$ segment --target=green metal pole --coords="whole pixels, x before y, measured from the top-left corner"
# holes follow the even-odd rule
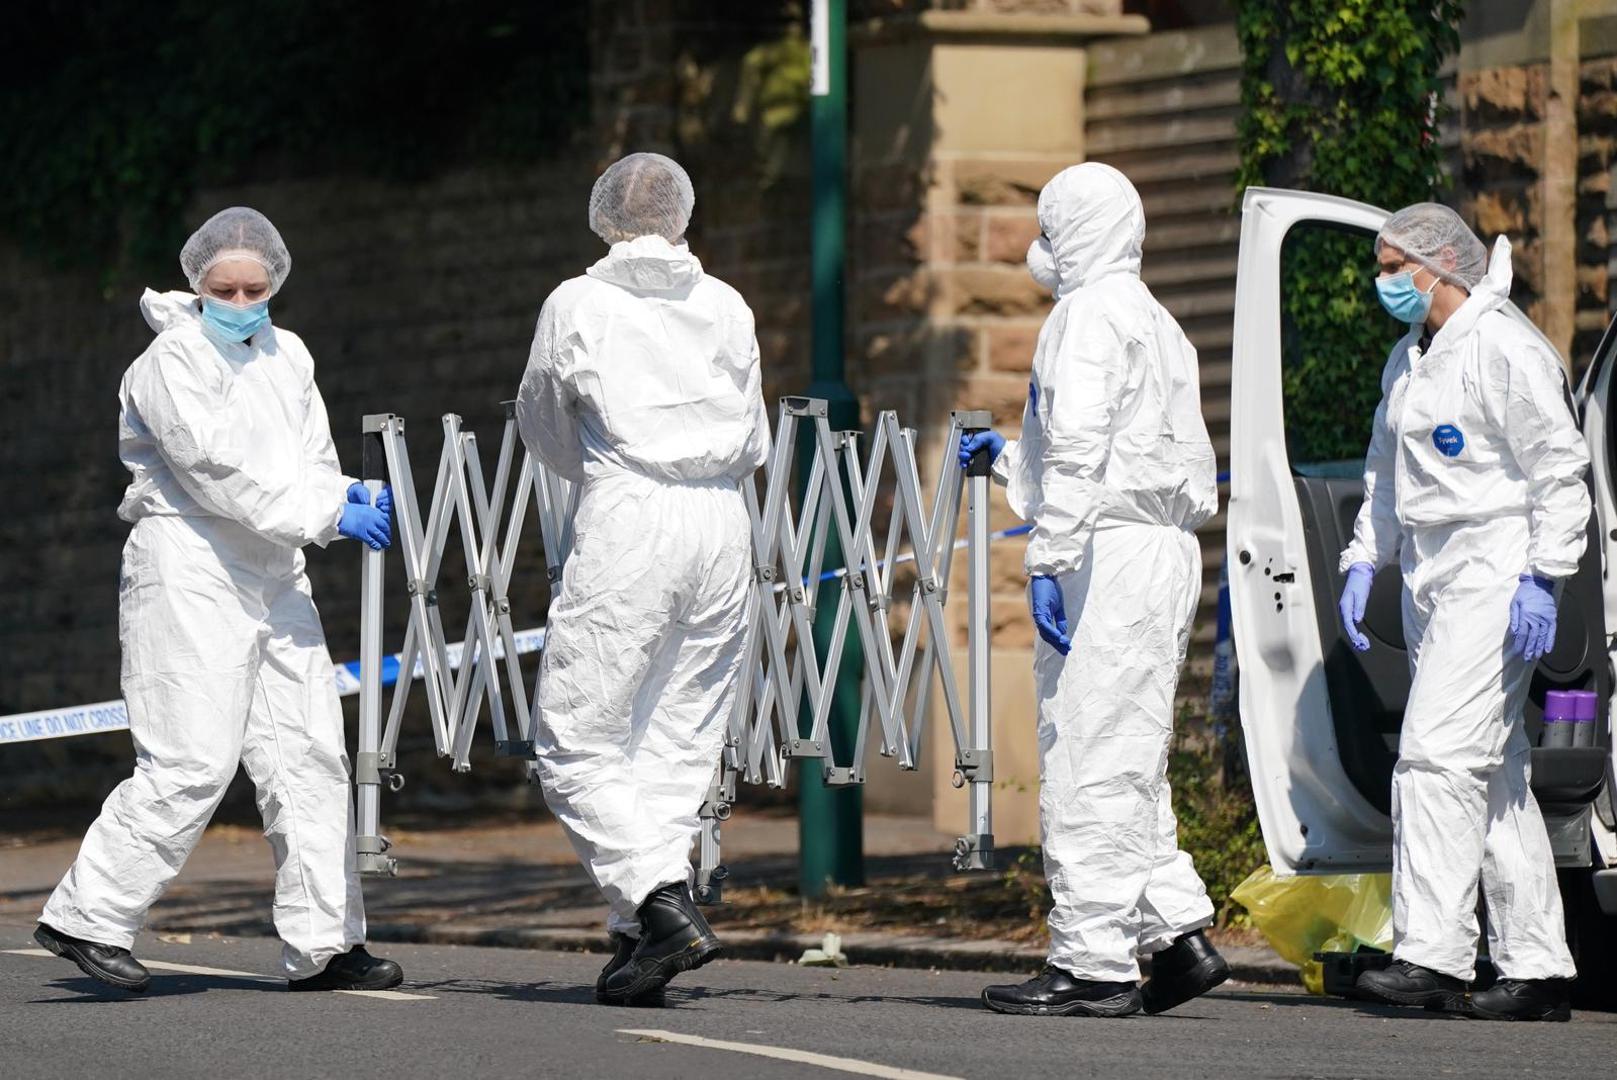
[[[859,422],[858,402],[844,380],[845,302],[844,282],[847,186],[847,145],[846,0],[814,0],[811,13],[811,41],[814,52],[811,106],[813,170],[812,297],[812,381],[807,394],[828,401],[828,420],[833,431],[855,429]],[[823,783],[820,760],[805,758],[799,771],[800,815],[800,889],[803,897],[822,897],[828,884],[863,885],[862,789],[858,786],[831,788]],[[857,732],[862,663],[856,635],[851,634],[835,687],[829,729],[837,761],[850,763]],[[828,584],[820,592],[813,633],[819,657],[824,657],[834,626],[839,592]],[[841,553],[833,532],[825,564],[828,569],[841,565]],[[809,447],[800,447],[800,485],[806,481]],[[806,706],[800,711],[800,733],[807,738],[811,715]]]

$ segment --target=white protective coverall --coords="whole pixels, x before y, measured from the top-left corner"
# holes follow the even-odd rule
[[[277,869],[273,915],[288,978],[309,977],[365,938],[365,921],[352,844],[352,815],[342,716],[331,663],[300,547],[332,541],[351,478],[342,476],[308,350],[294,333],[271,325],[242,343],[225,341],[204,328],[193,294],[145,292],[140,307],[157,338],[126,372],[121,383],[120,457],[133,475],[118,514],[134,525],[124,549],[120,581],[121,682],[137,757],[135,774],[112,792],[41,918],[70,936],[129,949],[153,903],[184,864],[240,765],[252,780]]]
[[[1508,628],[1511,601],[1523,572],[1557,580],[1574,574],[1585,545],[1591,506],[1583,479],[1589,463],[1585,444],[1568,409],[1561,363],[1546,342],[1504,312],[1512,278],[1509,241],[1500,237],[1486,276],[1422,351],[1420,326],[1395,345],[1385,369],[1364,474],[1365,500],[1340,565],[1367,562],[1377,569],[1399,557],[1403,578],[1403,627],[1413,678],[1404,716],[1392,788],[1394,949],[1398,958],[1465,981],[1472,979],[1477,948],[1476,900],[1479,872],[1489,915],[1490,955],[1502,976],[1517,979],[1571,977],[1575,970],[1564,940],[1562,907],[1546,828],[1529,785],[1530,751],[1521,716],[1533,666],[1515,653]],[[1457,428],[1464,443],[1453,457],[1437,449],[1433,431],[1446,425]]]
[[[1201,557],[1194,531],[1217,509],[1215,457],[1201,417],[1196,351],[1138,276],[1145,225],[1141,200],[1125,176],[1107,165],[1087,163],[1064,170],[1045,186],[1038,201],[1039,222],[1055,253],[1058,302],[1040,331],[1033,366],[1033,385],[1019,440],[1007,443],[995,466],[1014,512],[1033,525],[1026,557],[1027,573],[1058,578],[1071,630],[1072,652],[1065,658],[1041,640],[1034,646],[1041,770],[1041,826],[1046,874],[1052,893],[1050,963],[1082,978],[1119,983],[1139,978],[1136,954],[1153,952],[1212,921],[1213,908],[1188,854],[1179,851],[1166,771],[1176,687],[1201,589]]]
[[[765,462],[770,444],[753,315],[736,290],[705,273],[687,247],[654,235],[619,242],[584,275],[562,283],[544,303],[516,408],[524,443],[549,469],[581,485],[573,547],[551,606],[541,673],[536,737],[543,794],[610,907],[608,930],[638,937],[637,907],[659,886],[687,881],[700,808],[715,773],[742,661],[753,556],[750,520],[737,483]]]

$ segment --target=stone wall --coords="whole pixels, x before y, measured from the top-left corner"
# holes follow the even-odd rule
[[[1617,161],[1617,58],[1603,57],[1581,63],[1578,116],[1578,176],[1576,214],[1577,258],[1577,292],[1574,351],[1578,364],[1587,363],[1611,319],[1617,312],[1617,297],[1612,291],[1613,210],[1617,205],[1617,193],[1613,187],[1613,168]]]
[[[1575,102],[1557,127],[1556,93],[1552,83],[1554,42],[1546,29],[1528,23],[1520,38],[1466,45],[1461,54],[1451,126],[1460,152],[1452,186],[1454,202],[1485,241],[1503,232],[1513,239],[1515,282],[1511,298],[1544,330],[1570,325],[1568,359],[1574,375],[1582,374],[1611,317],[1614,299],[1610,290],[1612,169],[1617,142],[1617,39],[1591,11],[1609,4],[1586,4],[1580,31],[1565,45],[1575,53],[1566,61],[1575,74]],[[1551,283],[1551,263],[1570,248],[1573,265],[1571,284]],[[1572,214],[1559,218],[1553,193],[1561,183],[1574,188]],[[1565,139],[1576,140],[1576,154],[1566,153]]]
[[[1459,112],[1456,118],[1461,148],[1461,168],[1454,178],[1457,207],[1486,242],[1502,233],[1512,238],[1515,281],[1512,297],[1521,309],[1542,326],[1545,315],[1543,231],[1543,168],[1548,87],[1548,64],[1460,72],[1458,79]]]

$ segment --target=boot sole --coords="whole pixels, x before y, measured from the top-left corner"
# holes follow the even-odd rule
[[[135,981],[122,979],[98,967],[84,957],[80,950],[68,944],[62,943],[37,928],[33,935],[35,941],[48,951],[57,956],[71,961],[85,974],[98,982],[134,993],[143,993],[148,987],[150,979]]]
[[[616,993],[597,992],[597,1001],[604,1004],[619,1005],[634,1004],[656,991],[662,990],[672,978],[681,973],[698,969],[719,956],[723,950],[722,944],[712,937],[698,940],[679,953],[658,962],[651,970],[643,972],[625,989]]]
[[[666,997],[662,986],[639,997],[615,998],[600,990],[596,991],[596,1002],[601,1004],[637,1008],[661,1008],[666,1006]]]
[[[1359,1000],[1376,1004],[1423,1008],[1435,1012],[1466,1012],[1466,1007],[1464,991],[1427,991],[1408,993],[1397,991],[1361,989],[1355,986],[1355,997]]]
[[[608,995],[604,990],[605,975],[595,985],[595,999],[598,1004],[618,1005],[632,1007],[660,1008],[666,1006],[666,998],[662,988],[649,992],[642,997],[623,1000],[616,999]]]
[[[1188,972],[1164,976],[1162,980],[1154,975],[1141,989],[1142,1007],[1146,1014],[1155,1015],[1172,1009],[1204,994],[1231,978],[1231,968],[1222,957],[1210,957]]]
[[[1516,1015],[1496,1012],[1477,1007],[1473,1002],[1466,1015],[1474,1019],[1489,1021],[1520,1022],[1568,1022],[1571,1018],[1570,1006],[1565,1004],[1552,1007],[1534,1015]]]
[[[292,992],[374,991],[391,989],[402,984],[404,975],[400,974],[371,981],[348,982],[332,981],[308,985],[304,985],[302,980],[288,982],[287,989]]]
[[[1136,991],[1110,998],[1095,1000],[1078,1000],[1054,1006],[1038,1005],[1020,1005],[992,1000],[985,991],[982,996],[983,1004],[989,1009],[1003,1014],[1039,1016],[1067,1016],[1080,1015],[1101,1018],[1120,1018],[1138,1013],[1142,1007],[1140,993]]]

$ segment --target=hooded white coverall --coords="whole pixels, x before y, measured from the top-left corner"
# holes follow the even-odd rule
[[[1541,339],[1503,312],[1512,278],[1509,242],[1500,237],[1485,278],[1422,350],[1420,326],[1395,345],[1385,369],[1364,474],[1364,500],[1341,569],[1361,561],[1378,568],[1399,557],[1403,578],[1403,627],[1413,678],[1404,716],[1392,788],[1394,951],[1398,958],[1462,980],[1472,979],[1477,948],[1476,899],[1479,873],[1489,916],[1490,955],[1501,975],[1517,980],[1573,976],[1552,852],[1538,806],[1529,788],[1530,750],[1521,715],[1533,667],[1512,648],[1508,612],[1522,573],[1558,580],[1574,574],[1585,545],[1591,506],[1583,478],[1589,463],[1584,441],[1567,406],[1561,362]],[[1454,426],[1463,441],[1452,457],[1441,451],[1434,430]]]
[[[995,466],[1014,512],[1033,525],[1026,557],[1027,573],[1058,578],[1071,630],[1072,652],[1065,658],[1041,640],[1035,646],[1041,776],[1041,827],[1046,873],[1053,897],[1049,962],[1081,978],[1121,983],[1139,978],[1136,955],[1163,949],[1177,937],[1210,924],[1214,910],[1189,856],[1179,850],[1166,770],[1176,687],[1201,589],[1201,551],[1193,531],[1216,511],[1216,461],[1201,417],[1196,351],[1138,276],[1145,225],[1141,200],[1125,176],[1109,166],[1089,162],[1060,172],[1042,191],[1037,212],[1059,273],[1056,305],[1040,331],[1020,440],[1007,443]]]
[[[136,773],[113,791],[43,912],[41,921],[70,936],[129,949],[156,899],[184,864],[240,765],[252,780],[277,869],[273,915],[288,979],[315,975],[333,957],[364,941],[365,921],[352,844],[352,815],[342,717],[332,666],[304,567],[303,545],[333,541],[350,479],[340,471],[309,352],[295,333],[271,325],[241,344],[222,340],[204,329],[193,294],[145,292],[140,307],[157,337],[126,372],[121,383],[120,457],[133,475],[118,514],[134,525],[124,549],[120,582],[121,682],[137,756]]]
[[[766,461],[769,441],[753,315],[736,290],[706,274],[688,248],[655,235],[619,242],[584,275],[560,284],[542,308],[516,410],[524,443],[549,469],[582,485],[575,521],[575,542],[550,612],[540,680],[537,738],[540,778],[547,801],[610,907],[608,930],[638,937],[637,908],[656,887],[688,880],[699,811],[715,772],[740,670],[753,557],[750,520],[737,483]]]

